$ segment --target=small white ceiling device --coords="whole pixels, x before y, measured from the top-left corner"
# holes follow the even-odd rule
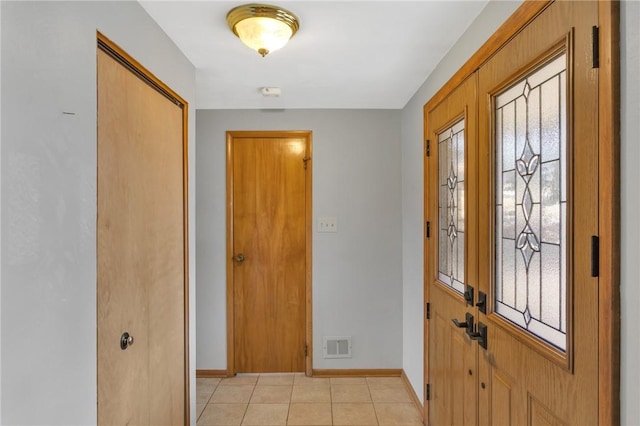
[[[279,97],[281,94],[281,88],[279,87],[262,87],[261,90],[262,95],[266,97]]]

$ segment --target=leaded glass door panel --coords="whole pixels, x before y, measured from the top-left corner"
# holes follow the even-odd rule
[[[447,126],[437,134],[438,156],[438,209],[439,213],[438,224],[438,278],[441,283],[460,293],[464,293],[465,229],[464,201],[465,197],[465,140],[464,136],[465,124],[464,116],[456,122]]]
[[[425,373],[430,384],[430,399],[425,406],[425,414],[432,425],[474,425],[477,418],[477,346],[469,336],[466,322],[469,315],[477,317],[477,308],[464,298],[471,286],[477,286],[477,168],[477,130],[476,75],[465,80],[452,94],[426,114],[426,137],[429,141],[429,155],[424,162],[427,181],[425,188],[426,212],[431,230],[426,252],[426,286],[425,291],[430,307],[429,320],[424,324],[428,330],[428,355]]]
[[[481,161],[479,167],[479,289],[488,295],[487,314],[479,313],[479,320],[488,326],[487,349],[479,352],[480,387],[479,394],[479,419],[481,424],[594,424],[598,418],[597,347],[598,280],[590,276],[590,244],[592,235],[598,235],[598,128],[597,70],[592,68],[592,26],[598,25],[597,2],[554,2],[479,69],[479,152],[486,153],[487,161]]]
[[[494,308],[496,313],[537,338],[546,342],[565,353],[567,348],[567,259],[568,251],[567,236],[571,222],[567,220],[567,185],[569,177],[567,139],[567,53],[562,50],[494,97],[493,111],[495,163],[495,229]]]

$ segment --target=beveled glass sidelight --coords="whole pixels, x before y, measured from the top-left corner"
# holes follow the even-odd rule
[[[465,235],[465,210],[464,206],[465,194],[465,157],[464,118],[438,135],[439,204],[438,249],[439,256],[438,263],[438,280],[460,293],[464,293]]]
[[[567,89],[566,54],[562,53],[494,97],[495,161],[495,218],[495,312],[533,334],[562,350],[566,350],[567,312],[567,141]]]

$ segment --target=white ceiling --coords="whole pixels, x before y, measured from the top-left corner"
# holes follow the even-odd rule
[[[449,0],[342,1],[272,0],[264,1],[288,9],[299,17],[300,30],[284,48],[264,58],[244,45],[228,28],[224,17],[231,8],[252,1],[146,1],[140,0],[141,4],[196,67],[197,109],[338,108],[352,109],[399,109],[404,107],[442,58],[485,6],[488,0],[455,1]],[[282,87],[282,94],[279,98],[261,96],[260,87]]]

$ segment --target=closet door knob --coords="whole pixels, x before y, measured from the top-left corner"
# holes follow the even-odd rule
[[[129,334],[128,332],[124,332],[121,337],[120,342],[120,346],[122,350],[126,350],[129,346],[133,345],[134,341],[134,337]]]

